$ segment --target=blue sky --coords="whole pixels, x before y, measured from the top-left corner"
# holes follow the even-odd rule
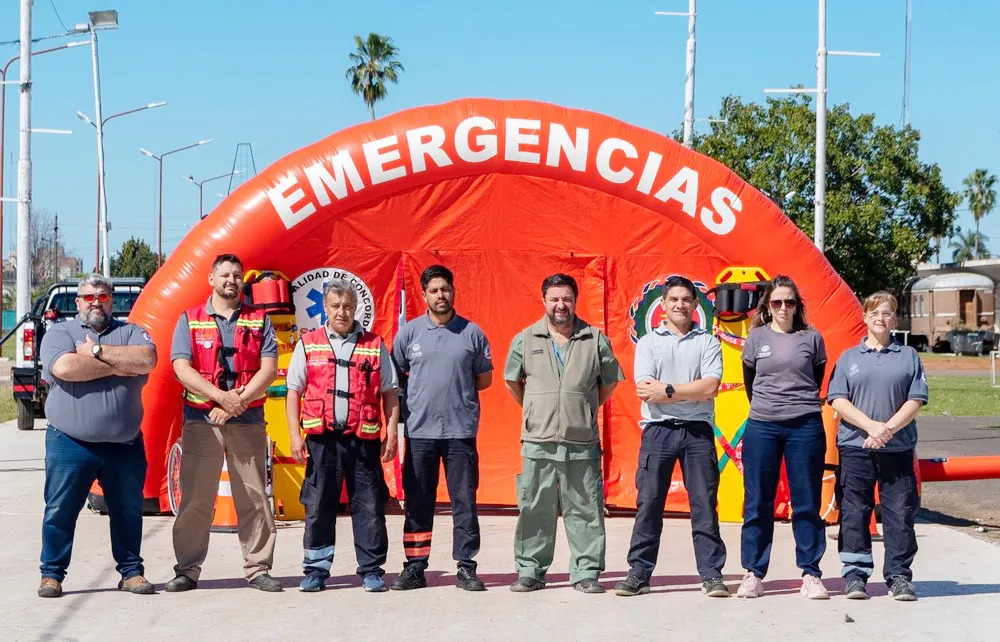
[[[344,75],[353,34],[373,31],[394,37],[406,70],[377,114],[469,96],[534,99],[601,112],[667,134],[682,122],[686,19],[654,16],[654,10],[686,11],[686,0],[461,2],[453,1],[340,3],[315,1],[275,2],[113,0],[93,7],[67,0],[35,0],[34,37],[62,32],[55,9],[67,26],[86,20],[86,9],[116,8],[120,15],[120,30],[100,34],[103,103],[105,116],[156,100],[168,100],[167,106],[117,119],[106,126],[105,143],[112,250],[134,234],[155,243],[156,163],[137,151],[144,146],[157,153],[211,137],[215,142],[167,158],[164,170],[164,250],[171,251],[198,216],[198,191],[182,177],[206,178],[230,171],[237,143],[251,142],[258,171],[292,151],[368,117],[363,102],[351,92]],[[948,186],[957,190],[963,177],[978,166],[999,172],[1000,123],[996,118],[999,3],[986,0],[951,1],[913,0],[911,123],[922,131],[921,158],[939,163]],[[762,88],[815,84],[816,2],[808,0],[703,0],[699,1],[696,117],[711,116],[727,93],[762,102]],[[96,151],[94,129],[74,117],[77,109],[94,116],[90,48],[80,47],[34,57],[33,127],[73,129],[73,136],[36,135],[33,140],[35,206],[57,213],[66,249],[83,257],[85,269],[93,266],[96,210]],[[830,58],[829,102],[849,102],[854,113],[871,112],[883,123],[899,124],[902,115],[905,0],[834,0],[829,3],[829,48],[880,51],[882,58]],[[8,87],[4,196],[16,195],[17,89]],[[0,5],[0,42],[18,38],[18,2],[8,0]],[[999,210],[982,222],[993,252],[1000,253]],[[206,212],[214,208],[228,183],[224,180],[204,186]],[[4,252],[12,246],[16,205],[4,207]],[[18,53],[16,45],[0,45],[0,64]],[[972,217],[963,210],[959,223],[970,227]]]

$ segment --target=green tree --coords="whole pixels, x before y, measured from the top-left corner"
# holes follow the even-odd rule
[[[112,256],[111,267],[112,276],[121,277],[142,277],[148,280],[157,270],[157,255],[146,242],[134,237],[124,243],[118,252]]]
[[[404,71],[404,67],[397,59],[399,49],[393,45],[390,37],[380,35],[373,32],[364,40],[358,35],[354,36],[356,50],[348,55],[351,64],[345,72],[346,78],[350,81],[352,90],[355,94],[360,95],[367,106],[372,120],[375,120],[375,103],[387,96],[387,82],[398,83],[398,73]]]
[[[996,205],[997,194],[995,189],[997,177],[988,173],[986,169],[979,168],[975,170],[967,177],[963,181],[964,188],[962,194],[967,200],[976,225],[974,256],[979,256],[979,243],[980,239],[979,230],[980,220],[991,212]]]
[[[953,251],[952,256],[954,262],[963,262],[969,260],[986,259],[991,258],[990,253],[986,247],[989,238],[978,230],[972,231],[962,232],[961,228],[957,228],[955,236],[950,243],[950,247]]]
[[[852,115],[846,103],[828,109],[827,127],[826,257],[854,291],[863,295],[883,288],[899,292],[918,262],[925,260],[931,255],[931,240],[946,237],[953,229],[959,196],[945,187],[937,164],[922,163],[918,157],[919,132],[909,127],[876,126],[873,114]],[[767,100],[765,104],[743,102],[734,96],[725,97],[709,133],[695,136],[695,149],[722,162],[767,195],[810,237],[814,229],[814,199],[815,116],[809,97],[801,96]]]

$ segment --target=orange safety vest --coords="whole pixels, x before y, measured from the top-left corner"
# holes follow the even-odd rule
[[[207,313],[205,304],[186,310],[192,349],[192,366],[207,380],[219,388],[224,371],[219,359],[219,351],[222,346],[221,334],[216,319]],[[262,310],[243,303],[240,309],[234,335],[234,355],[233,362],[236,387],[245,386],[260,369],[264,324],[266,313]],[[185,401],[188,406],[201,409],[212,409],[216,405],[209,399],[185,389]],[[264,405],[266,393],[250,402],[248,407],[259,407]]]
[[[301,339],[306,359],[306,387],[302,394],[301,411],[302,430],[308,434],[320,434],[326,430],[339,431],[355,435],[361,439],[379,439],[381,430],[381,396],[380,371],[381,339],[376,333],[363,331],[358,338],[349,360],[340,359],[334,353],[325,326],[302,334]],[[339,396],[348,396],[348,415],[345,423],[339,424],[335,421],[334,413],[335,399]],[[349,375],[348,391],[344,393],[337,391],[335,378],[338,365],[347,366]]]

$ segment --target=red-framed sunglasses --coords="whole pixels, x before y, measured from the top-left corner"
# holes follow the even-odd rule
[[[79,295],[78,299],[79,298],[83,301],[87,303],[93,303],[95,300],[101,303],[107,303],[112,299],[112,295],[108,293],[100,293],[98,294],[89,294]]]

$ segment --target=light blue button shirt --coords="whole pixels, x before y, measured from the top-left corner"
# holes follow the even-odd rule
[[[722,361],[720,340],[696,325],[684,336],[677,336],[668,330],[664,322],[659,327],[641,337],[636,346],[634,365],[634,379],[636,383],[646,380],[656,380],[674,385],[688,383],[704,378],[712,377],[722,380]],[[714,422],[714,400],[701,401],[684,401],[666,404],[642,402],[640,427],[644,428],[650,424],[667,420]]]

